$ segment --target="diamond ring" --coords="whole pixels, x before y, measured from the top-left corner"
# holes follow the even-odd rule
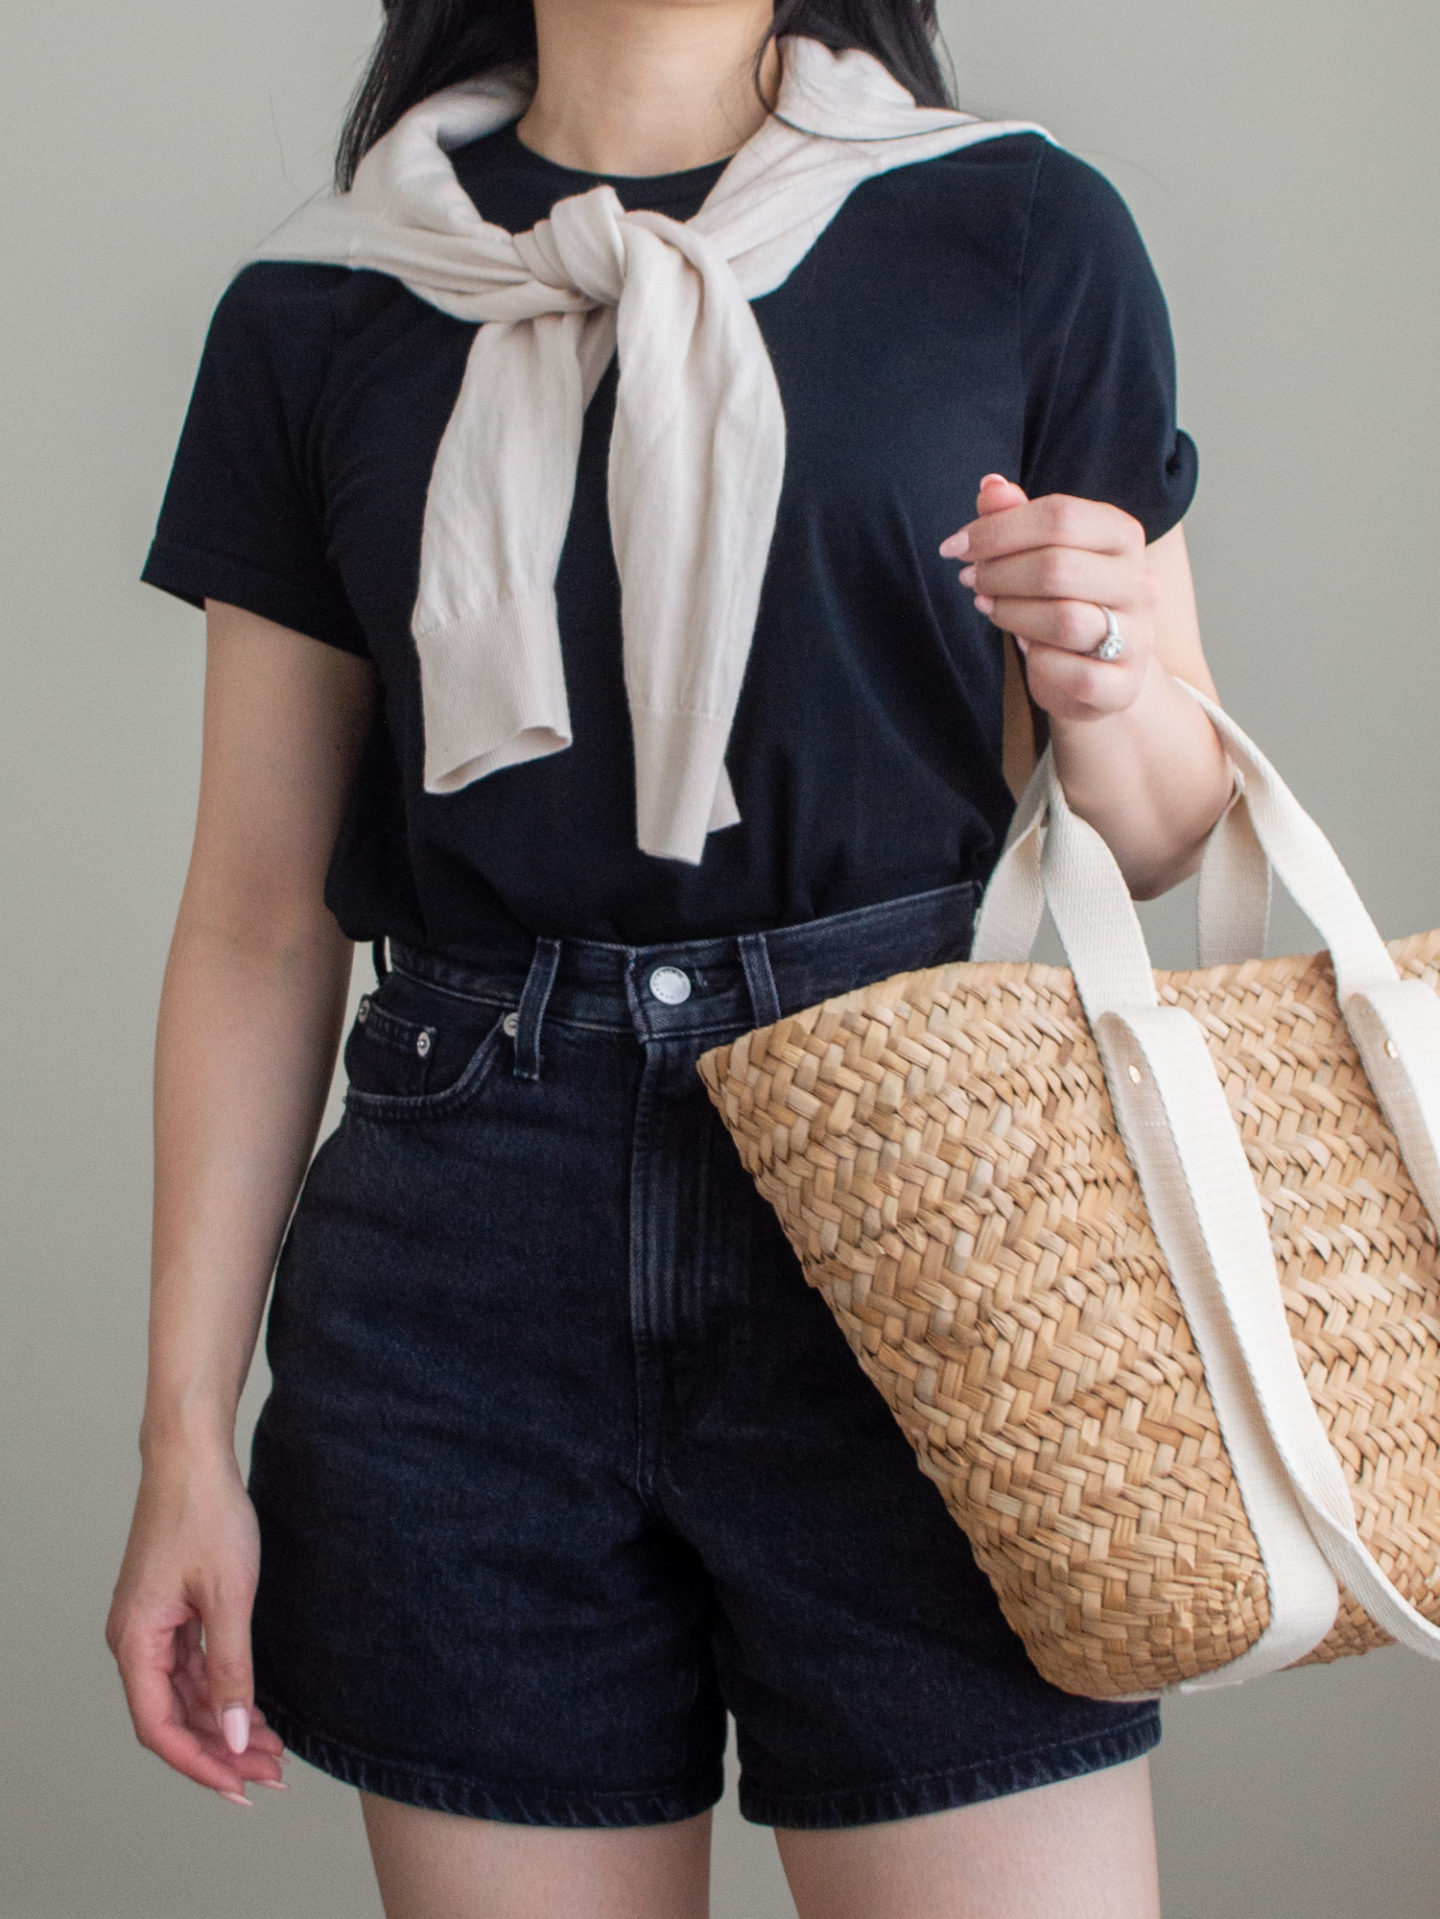
[[[1120,631],[1113,611],[1107,607],[1099,607],[1106,617],[1106,633],[1100,642],[1092,651],[1092,656],[1105,661],[1114,661],[1124,650],[1125,643],[1124,638]]]

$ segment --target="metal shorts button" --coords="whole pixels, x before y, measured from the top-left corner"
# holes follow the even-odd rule
[[[513,1038],[518,1028],[518,1012],[512,1010],[504,1015],[501,1023],[504,1033]]]
[[[665,1003],[672,1005],[682,1003],[690,996],[692,989],[691,981],[684,971],[674,966],[662,965],[655,968],[649,976],[648,985],[653,996]]]

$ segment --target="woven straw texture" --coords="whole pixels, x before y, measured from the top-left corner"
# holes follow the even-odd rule
[[[1268,1621],[1267,1584],[1194,1345],[1114,1121],[1100,1058],[1068,970],[1034,963],[951,963],[882,980],[781,1019],[701,1056],[698,1069],[752,1176],[775,1209],[794,1250],[940,1490],[1041,1674],[1070,1691],[1101,1698],[1160,1689],[1228,1663],[1255,1643]],[[1440,1623],[1440,1249],[1338,1011],[1329,953],[1155,974],[1161,1001],[1190,1010],[1204,1030],[1262,1198],[1300,1364],[1352,1488],[1361,1537],[1409,1602]],[[1366,1651],[1389,1641],[1346,1593],[1334,1629],[1304,1664]],[[1400,972],[1440,990],[1440,930],[1388,943]]]

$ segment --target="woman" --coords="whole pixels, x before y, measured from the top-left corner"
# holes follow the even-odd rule
[[[145,577],[207,611],[204,761],[195,846],[166,974],[158,1033],[155,1267],[141,1490],[108,1627],[140,1740],[186,1776],[243,1805],[247,1782],[279,1787],[284,1743],[356,1787],[390,1919],[703,1913],[727,1708],[738,1726],[742,1812],[772,1826],[802,1919],[1068,1913],[1139,1919],[1158,1911],[1147,1767],[1155,1708],[1072,1698],[1039,1680],[946,1512],[749,1182],[693,1068],[699,1051],[838,990],[967,952],[972,914],[1014,804],[1002,763],[1002,630],[1015,634],[1070,803],[1105,836],[1137,898],[1189,874],[1231,788],[1220,742],[1177,678],[1209,692],[1181,523],[1195,484],[1194,448],[1176,426],[1169,323],[1143,247],[1114,191],[1037,132],[1008,131],[858,183],[754,314],[784,404],[785,464],[743,682],[700,858],[636,845],[642,735],[628,628],[647,527],[618,540],[606,465],[625,351],[594,373],[555,582],[566,726],[447,788],[427,775],[427,724],[448,716],[410,616],[439,513],[428,493],[477,331],[386,272],[301,258],[248,263],[218,305]],[[453,83],[533,59],[524,111],[449,153],[455,178],[487,221],[517,235],[607,182],[623,207],[688,222],[770,115],[805,44],[864,51],[923,106],[946,107],[927,0],[469,0],[395,0],[341,151],[340,182],[409,109]],[[306,1170],[333,1068],[355,940],[375,941],[378,979],[346,1041],[347,1115]],[[267,1341],[273,1381],[243,1482],[233,1426],[279,1247]]]

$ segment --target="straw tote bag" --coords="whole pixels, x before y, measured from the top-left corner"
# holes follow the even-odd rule
[[[1069,1692],[1114,1699],[1202,1689],[1398,1642],[1440,1657],[1440,930],[1383,942],[1326,838],[1234,720],[1187,683],[1222,735],[1237,778],[1200,867],[1200,968],[1154,972],[1127,886],[1102,837],[1068,809],[1048,745],[1022,795],[979,911],[970,958],[877,981],[792,1014],[700,1056],[698,1070],[761,1193],[944,1498],[1041,1674]],[[1272,868],[1316,926],[1329,951],[1263,959]],[[1070,966],[1029,960],[1047,901]]]

